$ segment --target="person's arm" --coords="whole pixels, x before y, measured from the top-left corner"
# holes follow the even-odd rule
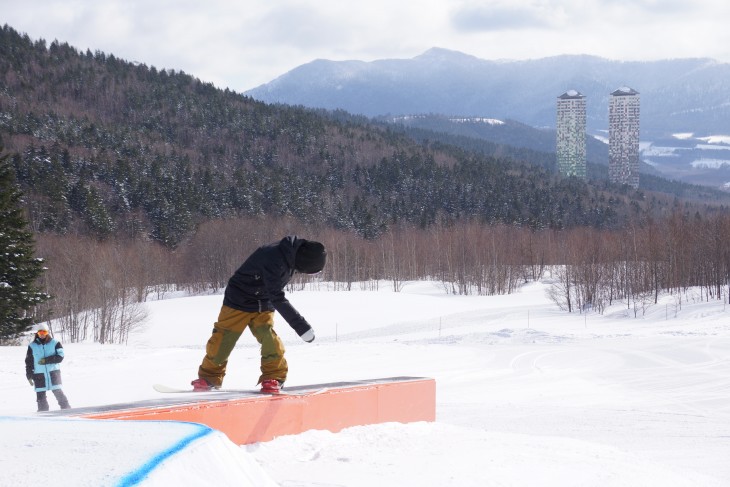
[[[38,363],[47,364],[52,364],[61,363],[64,358],[64,350],[61,343],[57,342],[55,349],[55,354],[44,358]]]
[[[306,320],[293,306],[286,297],[280,277],[283,274],[274,269],[264,269],[263,277],[269,299],[272,305],[295,331],[305,341],[310,342],[314,340],[314,333],[312,327]]]
[[[32,350],[30,346],[27,349],[25,360],[26,377],[30,381],[32,380],[34,369],[34,359]]]
[[[270,300],[273,306],[296,332],[299,336],[303,336],[308,331],[312,328],[306,320],[293,306],[285,296],[284,291],[279,291],[276,295],[272,295]]]

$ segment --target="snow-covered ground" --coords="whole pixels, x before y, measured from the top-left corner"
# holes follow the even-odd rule
[[[696,137],[691,132],[672,135],[678,141],[676,145],[670,140],[663,140],[656,142],[641,141],[640,146],[640,158],[667,177],[682,181],[711,186],[727,187],[729,182],[727,172],[730,165],[730,135],[715,135],[704,137]]]
[[[75,486],[265,485],[296,486],[730,486],[730,305],[668,296],[638,317],[623,304],[616,304],[603,315],[563,313],[545,297],[546,284],[533,282],[514,295],[487,297],[446,295],[437,283],[407,283],[400,293],[381,286],[379,291],[296,291],[288,297],[316,328],[317,341],[307,345],[277,316],[277,329],[288,347],[289,386],[396,376],[425,376],[437,379],[437,422],[350,427],[340,432],[312,431],[239,448],[222,434],[195,424],[167,422],[123,422],[58,418],[36,415],[34,393],[24,378],[25,347],[0,347],[0,484],[18,486],[49,484]],[[149,301],[147,323],[132,334],[129,346],[65,343],[64,388],[73,407],[92,406],[158,398],[151,384],[185,385],[194,378],[221,301],[220,295]],[[253,388],[258,378],[258,349],[252,336],[245,334],[231,357],[225,387]],[[51,408],[58,407],[49,393]]]
[[[730,166],[730,160],[718,159],[704,158],[692,161],[691,166],[694,168],[705,168],[718,169],[724,166]]]

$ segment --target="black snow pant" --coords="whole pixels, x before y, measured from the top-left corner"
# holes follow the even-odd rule
[[[61,409],[68,409],[71,407],[69,403],[67,398],[64,393],[61,389],[54,389],[52,391]],[[38,412],[47,411],[49,410],[49,404],[46,395],[46,391],[40,391],[35,394],[37,394]]]

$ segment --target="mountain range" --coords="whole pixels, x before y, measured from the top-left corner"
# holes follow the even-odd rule
[[[487,61],[456,51],[434,48],[411,59],[387,59],[370,62],[317,60],[298,67],[265,84],[245,93],[260,101],[346,111],[401,125],[438,131],[554,153],[557,96],[572,88],[587,96],[587,133],[607,143],[609,94],[623,85],[639,90],[641,102],[642,171],[682,181],[727,189],[730,185],[730,65],[704,58],[638,62],[621,62],[585,55],[566,55],[527,61]],[[607,147],[589,136],[587,161],[607,164]],[[484,122],[495,119],[498,124]]]
[[[564,55],[533,60],[513,61],[484,60],[463,53],[437,48],[433,48],[411,59],[386,59],[369,62],[316,60],[298,67],[267,83],[244,93],[260,101],[330,109],[340,109],[370,117],[437,113],[452,116],[510,119],[536,127],[555,127],[557,96],[573,88],[587,97],[587,128],[590,133],[605,133],[608,128],[608,104],[610,93],[623,86],[633,87],[641,94],[641,137],[650,139],[674,133],[693,133],[697,135],[725,134],[730,131],[730,65],[705,58],[679,59],[644,62],[622,62],[586,55]]]

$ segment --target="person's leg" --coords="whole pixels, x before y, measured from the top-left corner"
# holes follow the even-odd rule
[[[52,391],[61,409],[68,409],[71,407],[66,396],[62,389],[54,389]]]
[[[221,387],[226,370],[228,358],[249,321],[251,316],[255,314],[236,310],[226,306],[222,306],[218,319],[214,326],[212,334],[206,345],[206,354],[199,368],[198,374],[199,378],[206,379],[213,387]]]
[[[36,392],[37,396],[38,412],[47,411],[49,410],[49,406],[46,395],[46,391],[38,391]]]
[[[267,379],[275,379],[282,383],[286,380],[288,372],[288,366],[285,356],[285,349],[281,340],[273,329],[274,321],[274,312],[257,313],[257,315],[250,323],[250,330],[261,346],[261,375],[259,379],[259,383]]]

